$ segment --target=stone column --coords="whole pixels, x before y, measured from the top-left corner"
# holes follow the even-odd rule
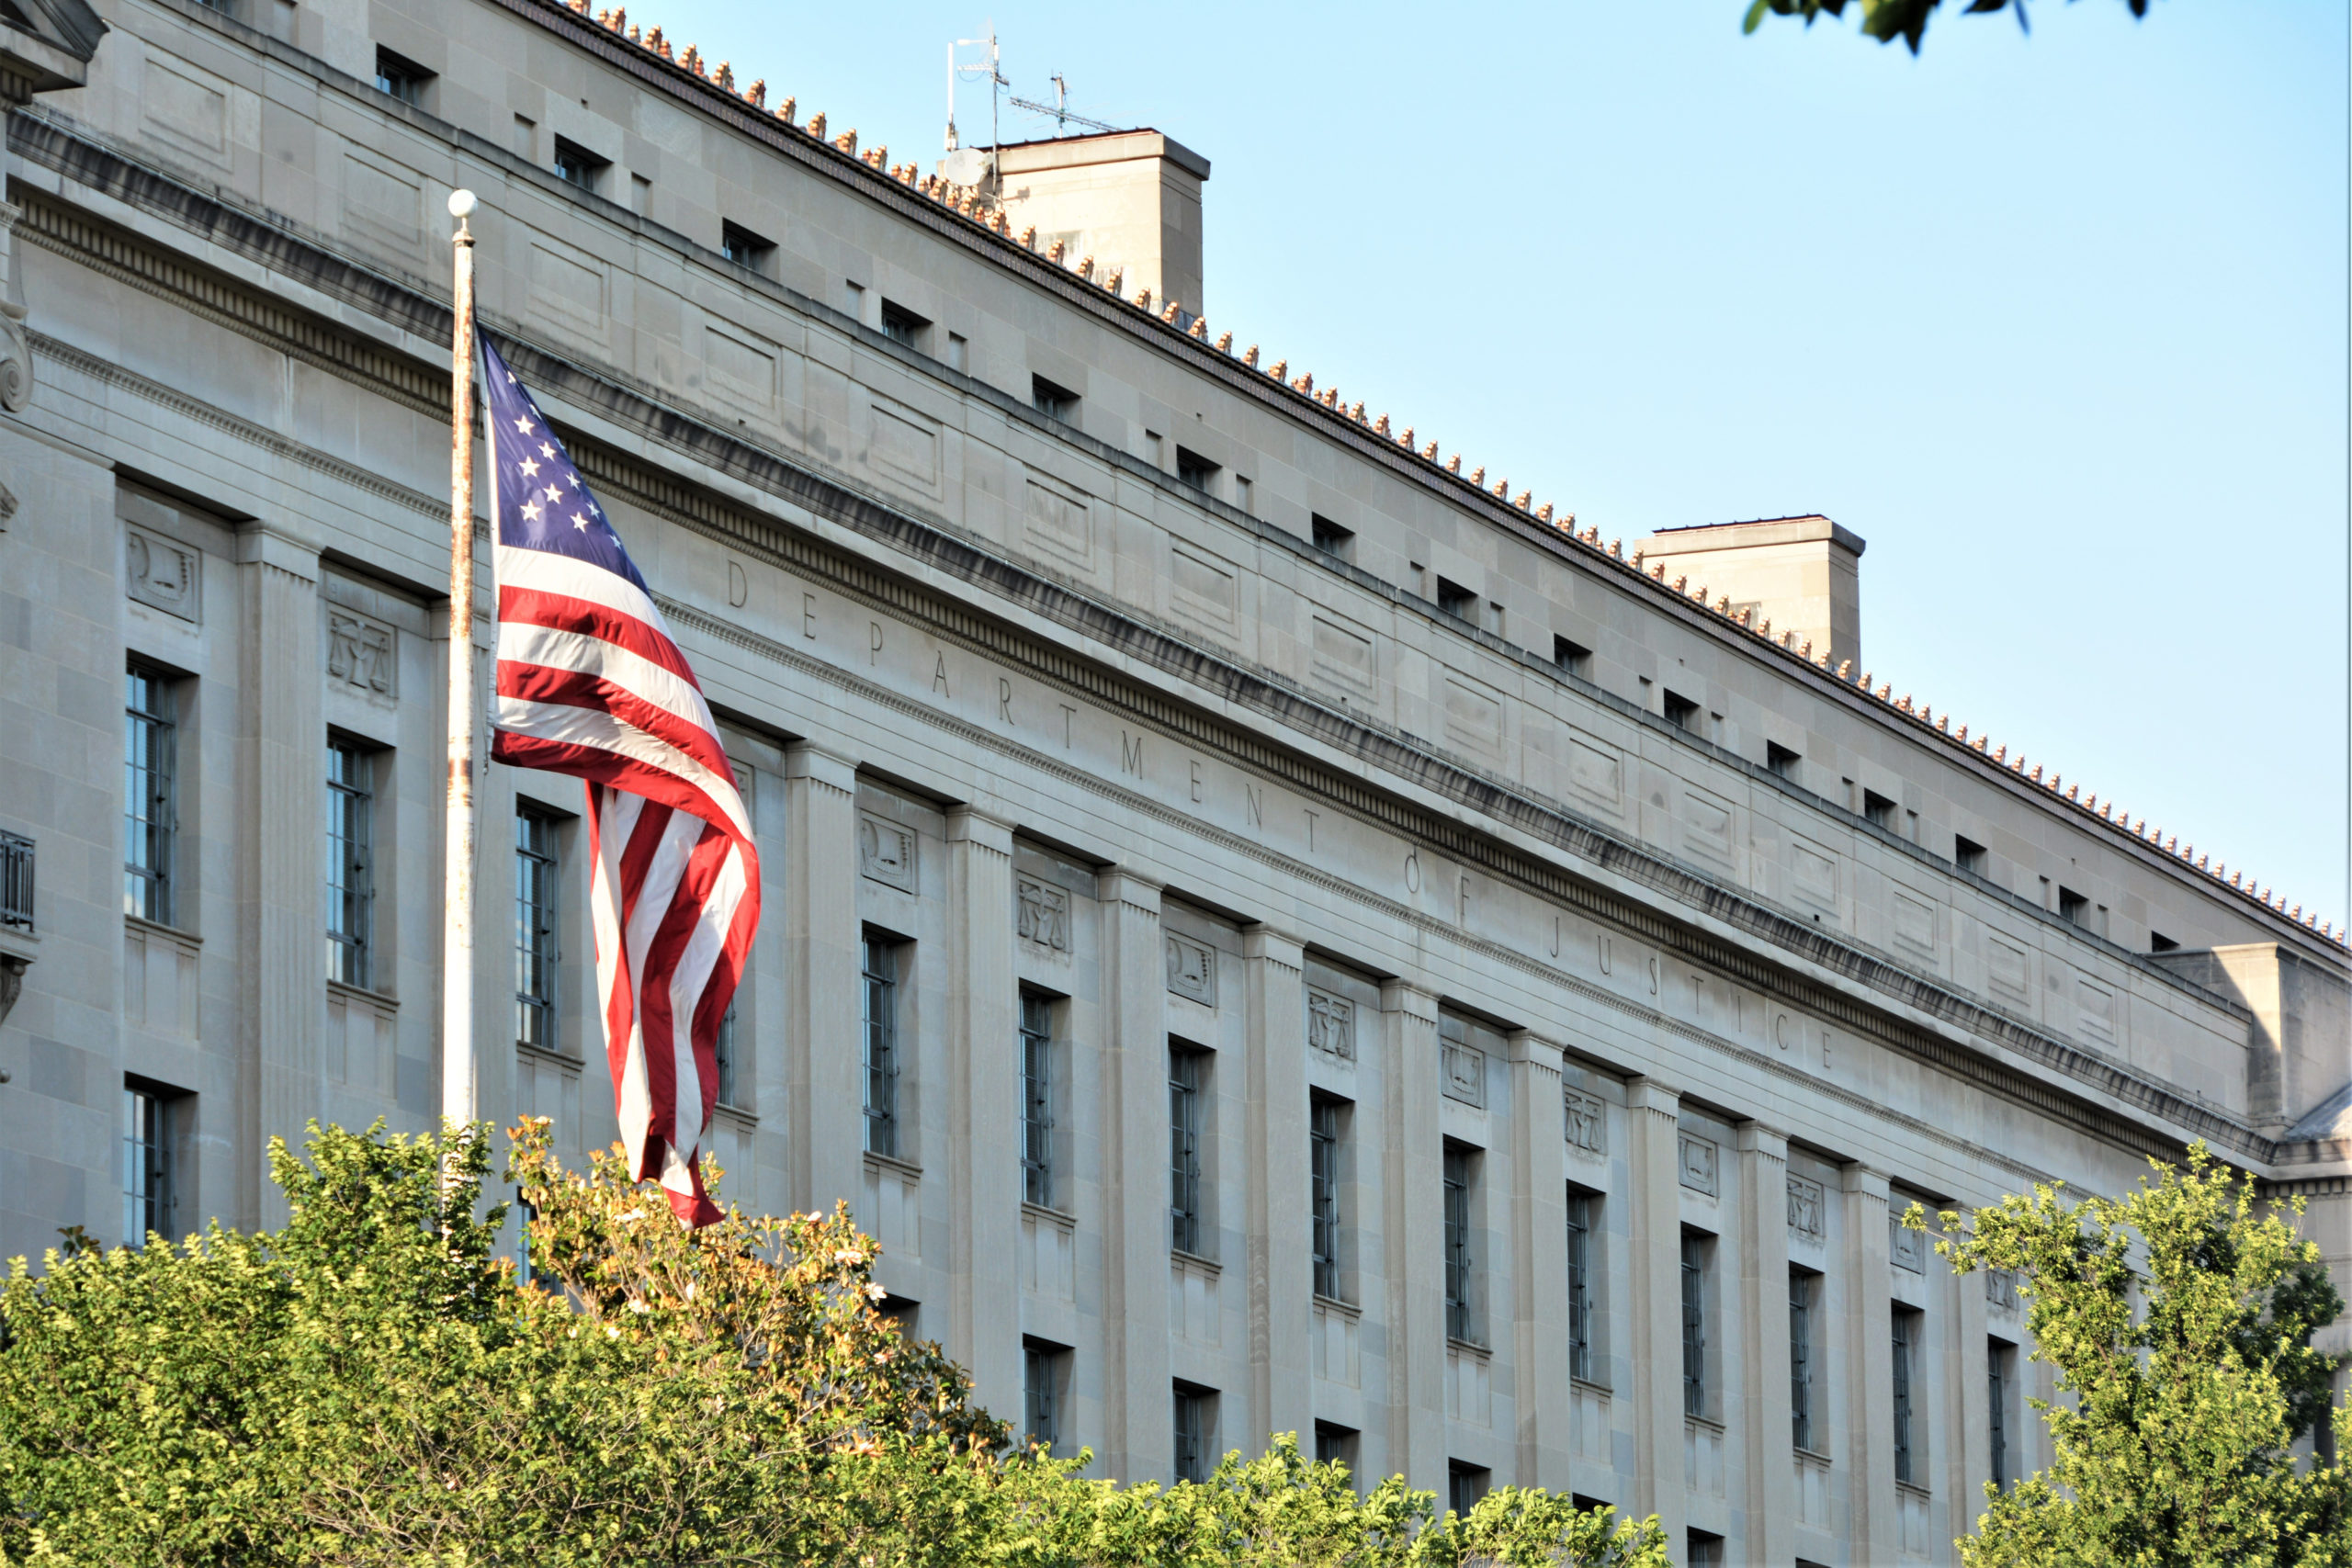
[[[785,1105],[789,1143],[788,1201],[793,1211],[829,1213],[837,1201],[857,1202],[863,1181],[864,1105],[861,1080],[860,924],[857,916],[855,773],[853,761],[810,744],[788,748],[786,759],[786,897],[780,915],[786,946]]]
[[[1511,1202],[1516,1384],[1518,1483],[1568,1492],[1573,1438],[1566,1276],[1565,1114],[1561,1047],[1521,1030],[1509,1036],[1514,1187]]]
[[[1794,1560],[1795,1509],[1791,1485],[1793,1444],[1788,1295],[1789,1281],[1787,1141],[1784,1135],[1750,1120],[1737,1127],[1736,1146],[1740,1166],[1741,1287],[1744,1380],[1738,1472],[1744,1476],[1747,1556],[1754,1562],[1778,1563]]]
[[[1856,1562],[1894,1562],[1899,1544],[1892,1395],[1892,1315],[1888,1219],[1889,1180],[1885,1175],[1852,1162],[1842,1169],[1848,1341],[1848,1485],[1852,1506],[1849,1550]]]
[[[1131,872],[1112,871],[1100,879],[1103,1008],[1102,1139],[1103,1280],[1103,1474],[1125,1481],[1169,1478],[1173,1448],[1170,1346],[1169,1113],[1166,1005],[1167,964],[1160,918],[1160,884]]]
[[[948,1169],[951,1210],[949,1350],[972,1375],[975,1399],[995,1411],[1021,1409],[1023,1368],[1016,1258],[1020,1238],[1021,1098],[1010,824],[970,808],[948,813]]]
[[[256,523],[241,527],[236,539],[236,578],[241,617],[235,842],[238,1010],[241,1034],[238,1109],[241,1160],[234,1222],[247,1228],[277,1226],[287,1218],[283,1193],[268,1180],[266,1140],[275,1134],[300,1147],[307,1120],[319,1113],[326,988],[322,911],[326,774],[318,545],[277,524]],[[375,910],[379,943],[398,926],[389,897]],[[395,807],[389,793],[379,800],[378,834],[389,833]],[[434,756],[414,759],[434,779],[436,805],[442,772]],[[415,1006],[433,1007],[438,998],[418,998]]]
[[[1250,1426],[1238,1445],[1252,1450],[1274,1433],[1294,1432],[1312,1456],[1311,1344],[1312,1302],[1310,1174],[1302,943],[1261,923],[1243,932],[1247,1102],[1247,1242]]]
[[[1412,1486],[1442,1492],[1446,1475],[1444,1392],[1446,1341],[1443,1288],[1442,1137],[1439,1113],[1441,1074],[1437,999],[1432,993],[1397,980],[1382,986],[1384,1077],[1383,1216],[1389,1449],[1387,1469],[1404,1474]]]
[[[1681,1348],[1679,1092],[1644,1077],[1627,1081],[1632,1300],[1627,1314],[1632,1328],[1635,1490],[1631,1511],[1638,1516],[1656,1512],[1671,1542],[1684,1540],[1686,1476]]]

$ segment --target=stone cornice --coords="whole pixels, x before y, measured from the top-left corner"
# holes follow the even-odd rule
[[[981,604],[944,596],[582,434],[571,444],[583,472],[654,513],[835,586],[1268,778],[1315,796],[1789,1003],[2124,1147],[2170,1156],[2179,1146],[2174,1133],[2115,1113],[2101,1096],[2250,1161],[2274,1160],[2274,1145],[2252,1127],[2108,1058],[2080,1049],[1601,829],[1556,805],[1453,763],[1399,732],[1381,729],[1039,575],[834,479],[681,413],[610,378],[514,339],[509,356],[539,390],[755,491],[806,508],[917,565],[972,587]],[[22,236],[423,412],[447,412],[447,370],[347,330],[39,192],[27,192]],[[448,334],[447,308],[29,116],[11,120],[10,144],[64,175],[356,305],[423,340]],[[1363,764],[1344,772],[1010,624],[1006,611],[1022,611],[1066,628],[1091,648],[1146,664]],[[1364,779],[1374,771],[1576,858],[1577,870],[1531,853]],[[1874,1005],[1678,916],[1681,908],[1869,993]],[[1902,1017],[1905,1009],[2025,1057],[2054,1076],[2041,1078]],[[2244,1011],[2167,974],[2164,979],[2224,1012]],[[1611,878],[1657,896],[1657,905],[1625,896],[1595,878]]]

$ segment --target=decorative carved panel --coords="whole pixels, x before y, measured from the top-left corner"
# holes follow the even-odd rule
[[[1214,1008],[1216,998],[1216,953],[1210,947],[1191,938],[1171,934],[1167,937],[1167,987],[1170,991]]]
[[[1601,1157],[1606,1156],[1606,1106],[1604,1101],[1571,1088],[1564,1088],[1566,1140],[1569,1145],[1591,1156]]]
[[[201,561],[198,552],[134,525],[126,525],[127,593],[131,599],[191,622],[200,622]]]
[[[916,837],[911,829],[869,813],[860,812],[858,846],[861,874],[881,884],[910,893],[917,892]]]
[[[1310,1046],[1344,1060],[1355,1060],[1355,1005],[1351,1001],[1310,987],[1306,990],[1307,1036]]]
[[[1446,1039],[1442,1041],[1442,1090],[1446,1097],[1472,1106],[1484,1107],[1486,1100],[1486,1054],[1476,1047],[1461,1041]]]
[[[1825,1235],[1825,1195],[1822,1184],[1792,1173],[1787,1179],[1787,1224],[1792,1236],[1814,1242],[1823,1241]]]
[[[1718,1150],[1715,1142],[1684,1131],[1679,1137],[1679,1183],[1685,1188],[1712,1197],[1719,1193]]]
[[[1890,1230],[1890,1257],[1894,1266],[1917,1273],[1924,1273],[1927,1245],[1927,1239],[1923,1233],[1905,1227],[1899,1216],[1891,1213],[1889,1217]]]
[[[1018,935],[1023,940],[1056,952],[1070,952],[1069,903],[1068,892],[1030,876],[1017,876],[1016,885]]]
[[[396,629],[351,610],[330,605],[327,613],[328,626],[327,671],[330,677],[364,694],[387,701],[397,700]]]

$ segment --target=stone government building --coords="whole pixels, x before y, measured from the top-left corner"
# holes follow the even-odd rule
[[[1858,537],[1817,517],[1611,540],[1207,325],[1201,294],[1204,158],[1150,130],[1006,148],[1001,188],[958,189],[640,27],[529,0],[17,0],[0,13],[8,116],[0,439],[0,1254],[37,1253],[71,1224],[107,1238],[275,1220],[262,1146],[311,1118],[422,1129],[436,1119],[450,186],[478,191],[481,310],[630,544],[725,725],[763,846],[767,922],[730,1026],[716,1146],[730,1197],[771,1211],[854,1201],[898,1312],[973,1369],[983,1401],[1122,1478],[1190,1474],[1273,1431],[1458,1498],[1522,1481],[1661,1515],[1691,1562],[1950,1562],[1985,1480],[2046,1463],[2016,1299],[2000,1279],[1957,1280],[1891,1219],[1911,1201],[1967,1208],[2049,1178],[2110,1193],[2194,1136],[2292,1195],[2352,1292],[2352,969],[2337,931],[1876,680],[1862,654]],[[478,911],[484,1114],[550,1113],[573,1155],[609,1138],[574,781],[490,770]]]

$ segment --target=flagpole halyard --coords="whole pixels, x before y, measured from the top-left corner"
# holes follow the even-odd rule
[[[452,193],[447,207],[458,224],[453,238],[454,310],[452,382],[451,555],[447,715],[447,777],[445,819],[445,917],[443,962],[442,1113],[452,1133],[461,1136],[477,1117],[477,1081],[474,1042],[473,908],[477,832],[475,798],[476,664],[471,627],[474,599],[473,384],[475,376],[474,241],[466,220],[477,203],[472,192],[461,189]]]

